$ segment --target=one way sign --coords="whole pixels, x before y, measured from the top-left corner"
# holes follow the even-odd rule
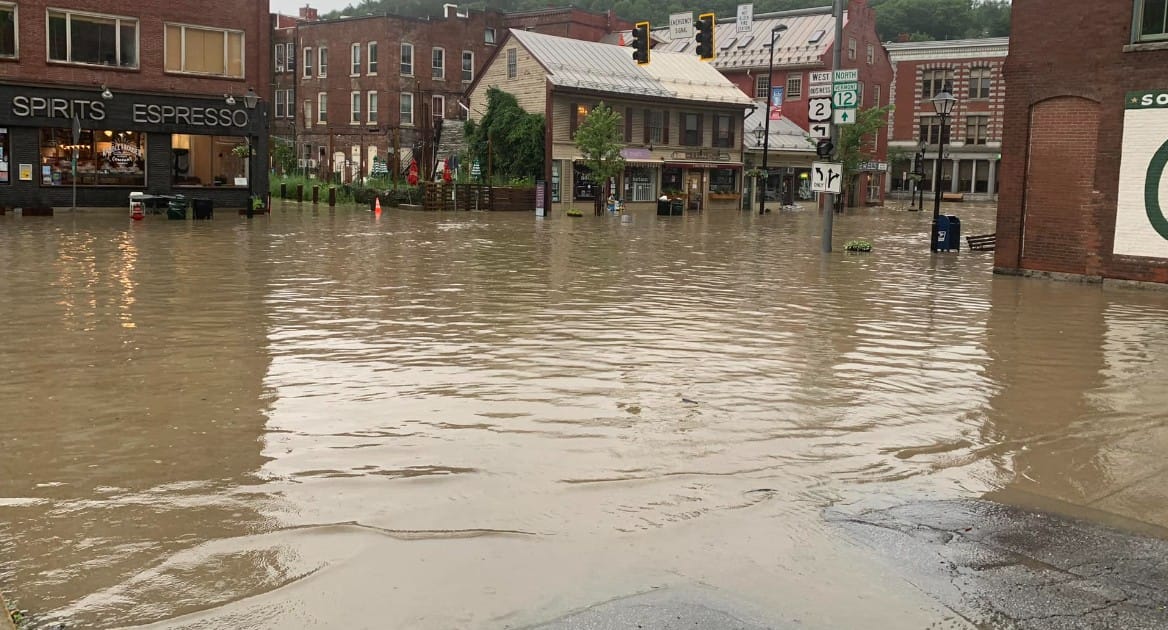
[[[829,162],[813,162],[811,176],[811,191],[815,192],[840,194],[842,189],[841,183],[842,177],[842,164]]]

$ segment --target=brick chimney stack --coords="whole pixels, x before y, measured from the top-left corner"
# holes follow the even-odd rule
[[[302,20],[311,21],[316,21],[319,19],[318,14],[318,10],[307,5],[299,9],[299,16]]]

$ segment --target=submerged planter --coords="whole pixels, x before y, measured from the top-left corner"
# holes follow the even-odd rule
[[[871,252],[872,246],[869,241],[861,239],[857,239],[846,242],[845,246],[845,251],[852,252]]]
[[[582,217],[583,215],[582,211],[578,209],[573,208],[566,211],[566,215],[572,217]]]

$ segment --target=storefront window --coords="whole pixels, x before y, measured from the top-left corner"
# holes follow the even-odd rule
[[[137,19],[76,13],[65,11],[50,10],[48,14],[49,60],[71,63],[93,64],[134,68],[138,67],[138,23]]]
[[[574,200],[593,200],[597,198],[599,185],[591,179],[590,168],[581,164],[574,164],[573,173],[573,183],[574,181],[573,196]]]
[[[737,169],[712,169],[710,172],[710,192],[715,193],[725,194],[728,193],[736,193]]]
[[[246,187],[248,183],[248,146],[244,138],[233,136],[219,136],[175,134],[172,136],[173,172],[173,181],[175,186],[199,186]]]
[[[662,173],[662,193],[670,195],[680,195],[683,190],[682,170],[679,168],[663,168]]]
[[[10,149],[8,128],[0,128],[0,184],[6,184],[10,183]]]
[[[977,160],[975,163],[974,193],[984,193],[988,192],[989,167],[990,163],[989,160]]]
[[[80,139],[77,145],[77,186],[145,186],[146,135],[140,132],[112,130],[81,130]],[[40,155],[41,161],[39,179],[42,186],[61,186],[73,184],[72,158],[73,154],[72,131],[68,129],[41,129]]]
[[[625,183],[624,200],[635,202],[647,202],[656,200],[656,177],[658,169],[650,167],[628,167],[625,172],[624,183]]]

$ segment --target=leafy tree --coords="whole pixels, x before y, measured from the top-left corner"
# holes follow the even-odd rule
[[[279,140],[274,140],[271,145],[270,150],[271,158],[273,166],[282,174],[294,172],[297,167],[297,159],[295,149],[291,142]]]
[[[602,200],[607,197],[609,180],[623,171],[625,162],[620,153],[623,143],[623,122],[621,116],[601,102],[592,109],[576,131],[575,144],[582,154],[586,165],[595,181],[602,184],[600,194],[597,195],[594,209],[597,215],[602,214]]]
[[[858,111],[855,124],[849,125],[840,125],[839,141],[836,147],[836,160],[842,164],[842,198],[854,201],[854,193],[858,179],[860,163],[873,159],[874,155],[870,150],[870,143],[866,141],[866,137],[877,132],[887,124],[887,116],[894,106],[889,105],[882,107],[865,109]]]
[[[465,137],[471,160],[478,159],[485,175],[489,163],[492,176],[507,180],[537,178],[542,176],[544,163],[545,120],[542,115],[528,113],[520,107],[514,95],[493,87],[487,91],[487,107],[485,115],[477,124],[473,121],[467,121],[465,128]]]

